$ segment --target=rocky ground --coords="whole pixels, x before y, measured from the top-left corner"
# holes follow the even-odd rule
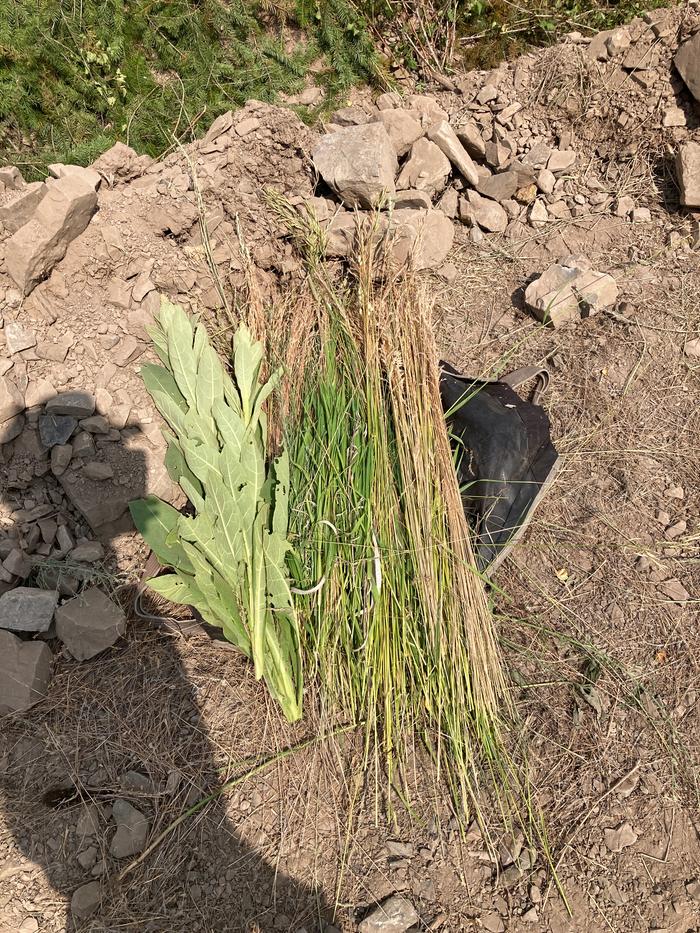
[[[409,96],[360,94],[319,133],[306,128],[291,111],[253,102],[216,120],[203,140],[154,162],[118,144],[89,169],[56,165],[48,181],[26,184],[11,166],[0,169],[0,642],[2,818],[0,825],[0,930],[403,930],[690,931],[700,928],[698,806],[698,359],[700,355],[700,15],[692,6],[652,14],[591,40],[577,35],[487,73],[473,72]],[[474,826],[464,837],[418,760],[412,777],[421,806],[387,824],[368,799],[348,826],[353,779],[338,780],[337,762],[353,749],[314,742],[168,829],[221,780],[320,731],[318,722],[282,728],[236,653],[196,629],[175,637],[133,611],[133,594],[147,555],[129,526],[128,501],[149,491],[173,499],[158,419],[137,373],[149,353],[145,330],[162,294],[179,301],[224,331],[249,274],[267,299],[283,294],[300,273],[299,262],[266,196],[270,188],[315,214],[327,233],[329,260],[346,258],[378,202],[384,209],[373,230],[395,267],[407,262],[431,276],[441,354],[464,371],[480,376],[531,363],[548,366],[553,380],[545,400],[563,465],[526,538],[497,574],[497,607],[530,763],[571,917],[541,861],[518,837],[501,839],[493,856]]]

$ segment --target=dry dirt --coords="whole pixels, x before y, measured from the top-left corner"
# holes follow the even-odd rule
[[[178,637],[133,614],[127,637],[105,655],[81,664],[59,655],[49,697],[30,711],[5,718],[0,733],[0,931],[65,931],[352,931],[371,906],[396,891],[408,897],[420,914],[419,930],[682,933],[700,929],[698,629],[700,365],[682,350],[700,331],[700,254],[689,248],[690,218],[680,208],[669,157],[679,133],[661,127],[653,91],[591,64],[576,41],[522,59],[499,74],[532,114],[582,152],[576,172],[601,176],[612,199],[627,193],[653,213],[651,223],[633,224],[604,212],[474,241],[458,224],[449,283],[434,275],[435,317],[441,354],[461,370],[479,376],[534,363],[548,365],[553,379],[544,399],[563,466],[522,542],[497,573],[494,601],[522,724],[513,743],[526,750],[566,904],[541,859],[493,860],[474,826],[464,836],[416,753],[414,807],[389,822],[371,795],[354,809],[358,787],[350,736],[321,741],[318,721],[284,727],[249,669],[227,645],[195,630]],[[245,279],[240,242],[250,249],[262,290],[282,292],[299,269],[291,248],[261,198],[265,185],[276,186],[298,203],[313,194],[307,157],[314,135],[290,113],[251,103],[234,120],[261,120],[248,134],[174,153],[127,186],[119,179],[101,188],[99,212],[49,280],[20,305],[1,274],[5,319],[27,321],[41,340],[64,341],[70,350],[64,364],[25,354],[9,375],[50,381],[54,389],[103,387],[116,404],[130,408],[127,436],[146,435],[140,448],[152,488],[162,451],[156,417],[136,374],[145,347],[141,307],[115,307],[113,282],[147,266],[157,289],[228,323],[201,247],[197,200],[184,170],[195,164],[213,241],[213,253],[232,309]],[[542,326],[523,309],[524,285],[556,258],[580,252],[618,281],[621,301],[615,309],[556,331]],[[51,476],[28,473],[26,443],[2,464],[5,529],[25,500],[41,501],[39,486],[55,488],[66,524],[78,533],[90,531]],[[94,572],[127,607],[147,552],[134,536],[119,529],[102,536],[109,556]],[[117,797],[128,799],[148,816],[150,850],[144,859],[116,862],[109,855],[111,805]],[[101,908],[82,924],[71,919],[70,894],[95,876],[106,880]],[[175,820],[222,782],[269,758],[271,763],[168,831]],[[114,367],[113,353],[131,335],[139,341],[138,357]],[[660,587],[671,578],[681,582],[691,599],[673,603]],[[465,98],[438,92],[441,105],[457,120]],[[692,133],[699,123],[688,97],[677,91]],[[667,538],[665,528],[682,519],[688,524],[679,537]],[[480,87],[492,76],[474,72],[464,81]],[[81,795],[58,800],[57,790],[76,786]],[[288,758],[283,750],[310,741]]]

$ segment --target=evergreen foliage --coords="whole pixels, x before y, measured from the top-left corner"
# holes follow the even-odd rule
[[[65,0],[0,0],[0,160],[18,163],[27,177],[40,177],[49,161],[89,162],[118,139],[156,157],[174,143],[174,137],[185,142],[206,128],[217,115],[251,98],[272,101],[280,91],[292,93],[301,89],[309,66],[323,54],[327,64],[319,79],[327,86],[331,101],[359,79],[370,79],[377,69],[373,46],[347,0],[292,0],[274,6],[267,0]],[[289,17],[305,27],[305,37],[290,49],[283,40],[281,25]]]

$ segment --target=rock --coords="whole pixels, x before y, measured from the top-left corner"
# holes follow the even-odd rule
[[[395,177],[398,167],[395,150],[384,125],[380,123],[371,123],[366,125],[343,128],[334,133],[322,137],[312,153],[313,164],[323,179],[339,196],[343,202],[351,206],[370,208],[395,191]]]
[[[25,420],[24,416],[20,414],[0,424],[0,446],[7,444],[21,435],[25,425]]]
[[[348,257],[353,253],[357,231],[357,219],[354,214],[346,211],[341,211],[334,215],[325,227],[324,231],[326,242],[326,255],[330,257]]]
[[[95,846],[90,846],[77,855],[77,861],[83,869],[87,871],[91,869],[97,860],[98,851]]]
[[[403,933],[419,921],[419,915],[411,903],[405,898],[394,894],[372,911],[359,925],[358,929],[359,933]]]
[[[543,168],[538,174],[536,183],[539,190],[545,194],[552,194],[556,181],[556,177],[549,169]]]
[[[700,143],[688,141],[680,146],[676,159],[676,167],[681,193],[681,205],[688,207],[700,208]]]
[[[623,218],[627,217],[635,208],[635,201],[629,196],[621,196],[616,203],[613,212],[615,216]]]
[[[691,94],[696,100],[700,102],[700,31],[696,33],[679,47],[674,57],[674,64]]]
[[[485,144],[485,158],[488,165],[497,170],[506,167],[512,159],[513,154],[512,150],[501,142],[490,142]]]
[[[623,61],[622,66],[625,70],[634,71],[645,71],[655,69],[658,63],[658,55],[655,43],[645,44],[639,40],[628,51]]]
[[[432,201],[426,192],[415,189],[408,189],[406,190],[398,191],[392,200],[395,209],[405,209],[403,208],[430,210],[432,207]]]
[[[4,328],[6,345],[9,354],[12,355],[36,346],[36,336],[32,330],[16,322],[8,322]]]
[[[685,602],[690,599],[690,595],[683,585],[677,579],[674,578],[661,582],[657,587],[658,591],[670,600],[674,602]]]
[[[532,923],[537,923],[539,920],[539,916],[536,907],[532,907],[526,911],[522,914],[522,918],[525,922]]]
[[[505,171],[480,180],[476,186],[477,191],[481,194],[494,200],[501,202],[512,199],[519,187],[517,172]]]
[[[70,558],[75,561],[89,563],[94,563],[104,558],[104,548],[100,542],[96,541],[88,541],[77,545],[70,553]]]
[[[535,200],[529,210],[528,217],[531,226],[538,228],[543,227],[549,220],[549,214],[545,203],[541,200]]]
[[[412,189],[424,190],[431,197],[444,189],[450,173],[450,162],[436,144],[425,138],[421,138],[412,146],[410,155],[401,170],[396,182],[396,186],[399,190]]]
[[[677,127],[685,127],[687,122],[684,111],[680,107],[672,106],[665,110],[662,123],[664,127],[670,128]]]
[[[49,274],[54,267],[64,256],[70,242],[85,230],[97,207],[97,197],[93,188],[80,177],[68,176],[57,181],[49,187],[45,196],[37,208],[32,219],[11,236],[6,245],[5,264],[8,273],[23,294],[28,295],[37,283]]]
[[[684,534],[687,529],[687,522],[684,520],[679,520],[665,528],[664,535],[667,540],[672,540]]]
[[[120,859],[135,855],[142,851],[145,845],[150,826],[146,816],[125,800],[118,798],[113,802],[112,815],[117,825],[117,829],[110,846],[110,853],[115,858]]]
[[[476,96],[476,102],[479,104],[484,105],[494,100],[498,97],[498,88],[492,84],[485,84]]]
[[[381,111],[400,107],[401,103],[401,98],[399,94],[395,92],[387,92],[378,96],[376,103],[377,108]]]
[[[86,168],[81,166],[61,163],[48,164],[48,171],[53,178],[59,179],[67,177],[72,177],[80,180],[91,186],[96,191],[102,183],[102,177],[99,172],[91,168]]]
[[[249,118],[242,120],[234,127],[236,134],[240,137],[246,136],[258,129],[261,124],[259,119],[250,116]],[[313,96],[317,99],[317,93]],[[300,104],[305,102],[300,100]],[[312,90],[316,91],[319,89],[314,89]],[[309,103],[308,99],[305,103]]]
[[[5,571],[13,577],[25,579],[30,575],[32,567],[31,561],[23,551],[18,548],[12,548],[7,557],[2,561],[2,566]]]
[[[73,453],[72,445],[68,444],[59,444],[52,447],[50,457],[50,466],[52,474],[57,478],[63,475],[63,474],[68,467],[71,461]]]
[[[612,276],[586,268],[575,257],[571,257],[560,264],[554,264],[539,277],[528,285],[525,292],[525,303],[538,319],[557,327],[570,321],[576,321],[614,303],[617,298],[617,286]]]
[[[78,458],[89,457],[94,457],[95,453],[95,443],[91,434],[85,431],[82,431],[75,436],[72,442],[73,452],[73,456]]]
[[[58,599],[58,592],[53,590],[47,590],[31,587],[20,586],[2,594],[0,598],[0,628],[11,631],[28,632],[47,632],[52,622]]]
[[[605,41],[605,45],[610,55],[613,56],[629,48],[631,41],[629,30],[623,26],[612,31]]]
[[[506,229],[508,222],[508,217],[503,207],[496,202],[482,196],[473,190],[468,190],[466,196],[466,200],[474,220],[481,227],[490,232],[502,232]],[[460,217],[464,212],[461,205],[463,199],[460,199]]]
[[[60,394],[49,400],[46,405],[46,410],[47,414],[69,416],[78,419],[91,416],[95,410],[95,397],[91,394],[85,391],[68,391]]]
[[[485,159],[486,149],[485,144],[478,127],[475,123],[472,122],[455,127],[455,132],[459,141],[464,147],[469,155],[473,158],[481,159]]]
[[[51,676],[51,652],[46,642],[36,641],[23,641],[8,631],[0,630],[0,716],[10,712],[27,710],[46,695]]]
[[[4,376],[0,376],[0,428],[16,416],[24,411],[25,407],[24,397],[12,380]]]
[[[481,924],[484,930],[489,931],[489,933],[503,933],[505,930],[505,926],[500,914],[496,911],[491,911],[484,914],[480,917]]]
[[[437,267],[443,263],[452,245],[454,236],[454,225],[442,212],[435,210],[426,211],[402,209],[393,211],[392,224],[387,236],[392,267],[397,268],[409,267],[417,271]]]
[[[126,632],[125,613],[97,587],[92,587],[62,605],[55,613],[57,635],[76,660],[85,660],[93,657],[114,644]]]
[[[572,167],[576,163],[577,153],[573,150],[555,150],[551,155],[547,163],[547,167],[552,173],[557,174],[566,171]]]
[[[423,126],[410,113],[404,110],[384,110],[379,112],[374,122],[379,122],[383,124],[398,156],[403,156],[410,150],[412,145],[424,134]]]
[[[443,194],[437,206],[439,210],[443,212],[448,217],[453,219],[457,216],[458,212],[459,196],[457,190],[453,187],[448,187]]]
[[[121,341],[119,345],[114,351],[112,355],[113,362],[118,366],[122,367],[133,361],[144,352],[144,346],[130,334]]]
[[[25,404],[27,408],[43,405],[51,398],[55,395],[55,387],[46,379],[40,378],[35,382],[31,382],[27,388],[25,395]]]
[[[639,207],[634,209],[633,209],[630,216],[632,223],[651,223],[652,217],[650,209],[645,207]]]
[[[91,916],[97,910],[100,905],[102,896],[102,885],[97,881],[93,881],[83,885],[75,890],[71,898],[71,912],[73,916],[79,920],[85,919]]]
[[[368,114],[363,110],[358,107],[348,106],[335,111],[330,118],[330,122],[335,125],[342,127],[357,125],[361,125],[369,122]]]
[[[407,97],[406,102],[408,108],[420,114],[424,123],[430,125],[442,122],[448,119],[447,113],[440,105],[436,98],[429,95],[418,95],[414,94]]]
[[[82,805],[81,813],[77,821],[76,828],[76,834],[81,841],[86,837],[98,835],[101,830],[101,812],[98,806],[92,803]]]
[[[684,346],[684,355],[691,357],[700,357],[700,338],[694,338],[694,339],[687,341]]]
[[[80,426],[82,430],[91,434],[108,434],[110,430],[110,426],[109,423],[105,417],[101,415],[94,415],[80,420]]]
[[[111,465],[97,461],[91,461],[86,463],[83,469],[86,476],[93,480],[100,481],[111,479],[114,475],[114,471]]]
[[[474,163],[447,120],[444,120],[428,129],[427,135],[428,139],[437,145],[442,152],[462,175],[470,185],[476,186],[479,181],[479,176]]]
[[[617,829],[606,829],[604,835],[605,846],[613,853],[620,853],[622,849],[633,845],[639,837],[628,822],[624,822]]]
[[[26,224],[31,218],[47,191],[47,186],[42,182],[34,182],[22,187],[15,196],[0,205],[0,222],[9,233],[14,233]]]
[[[20,170],[15,166],[10,165],[0,168],[0,185],[10,190],[18,190],[26,184]]]
[[[78,422],[76,418],[64,415],[44,414],[39,417],[39,433],[42,444],[47,448],[65,444],[78,426]]]

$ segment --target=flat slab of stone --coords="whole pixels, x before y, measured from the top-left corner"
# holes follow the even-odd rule
[[[358,926],[359,933],[403,933],[420,920],[419,916],[413,905],[405,898],[394,894],[373,910]]]
[[[57,445],[64,445],[71,436],[78,426],[78,422],[76,418],[64,415],[50,414],[45,414],[40,416],[39,421],[39,433],[42,444],[47,448],[51,448]]]
[[[33,182],[19,189],[15,195],[5,200],[0,206],[0,222],[9,233],[14,233],[28,222],[43,199],[47,191],[47,186],[42,182]]]
[[[9,631],[0,630],[0,715],[29,709],[46,695],[51,678],[51,650],[44,641],[23,641]]]
[[[123,610],[111,600],[98,587],[92,587],[62,605],[55,613],[56,625],[56,634],[76,660],[86,660],[111,647],[126,630],[126,619]]]
[[[674,64],[691,94],[696,100],[700,102],[700,31],[696,33],[679,47],[674,58]]]
[[[94,415],[96,402],[94,395],[86,391],[70,391],[61,393],[47,401],[45,411],[50,414],[71,416],[78,419]]]
[[[5,263],[7,271],[23,295],[29,294],[38,282],[45,278],[65,255],[68,245],[85,230],[97,207],[97,196],[93,186],[80,176],[68,175],[49,185],[45,196],[37,208],[31,220],[14,233],[6,243]]]
[[[396,109],[380,111],[374,121],[382,123],[386,130],[397,154],[400,157],[406,154],[414,143],[425,133],[420,121],[408,111]]]
[[[543,274],[528,285],[525,292],[525,302],[530,311],[540,320],[555,327],[592,315],[604,308],[612,305],[617,300],[618,290],[617,284],[611,275],[588,268],[586,262],[575,257],[570,257],[561,263],[550,266]]]
[[[24,411],[25,405],[24,396],[13,381],[9,378],[4,376],[0,376],[0,426]]]
[[[462,175],[470,185],[477,185],[479,177],[475,164],[446,119],[428,129],[427,135],[430,140],[435,143],[449,160]]]
[[[110,846],[110,853],[114,858],[121,859],[140,853],[145,846],[150,826],[149,822],[142,812],[123,799],[118,798],[113,802],[112,815],[117,825],[117,829]]]
[[[344,203],[350,206],[370,208],[395,191],[395,178],[398,168],[396,152],[386,129],[382,123],[371,123],[358,126],[345,127],[321,138],[312,153],[313,164],[322,178],[338,195]]]
[[[0,628],[10,631],[23,632],[46,632],[50,628],[58,600],[58,591],[20,586],[8,591],[0,596]]]
[[[396,182],[396,187],[400,190],[415,189],[425,191],[430,197],[443,191],[450,173],[450,163],[448,159],[437,145],[426,138],[421,138],[415,142],[411,149],[409,157],[404,164]]]

